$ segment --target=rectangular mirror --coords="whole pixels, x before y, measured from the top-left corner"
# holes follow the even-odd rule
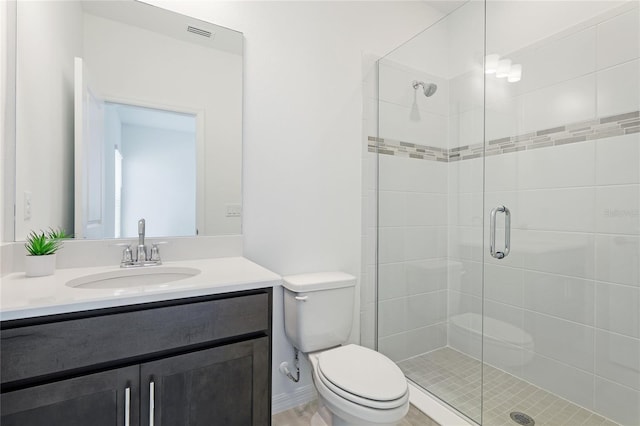
[[[148,237],[241,234],[241,190],[243,37],[241,33],[133,0],[103,1],[17,1],[16,8],[16,122],[15,238],[20,241],[32,230],[60,227],[73,231],[76,238],[96,239],[137,237],[137,219],[146,218]]]

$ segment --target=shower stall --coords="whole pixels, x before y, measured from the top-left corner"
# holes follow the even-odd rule
[[[368,274],[374,277],[372,339],[378,350],[395,361],[412,383],[473,422],[484,425],[640,425],[640,14],[638,1],[483,1],[469,0],[377,62],[377,134],[368,134],[366,155],[376,167],[372,173],[374,200],[368,206],[375,221],[376,259]]]

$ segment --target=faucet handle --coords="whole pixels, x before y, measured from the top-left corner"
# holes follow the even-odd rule
[[[152,245],[151,253],[150,258],[149,260],[155,262],[160,262],[161,260],[159,252],[158,243]]]
[[[121,266],[125,264],[129,264],[133,263],[133,253],[131,247],[131,243],[127,242],[118,242],[120,243],[115,243],[109,244],[110,246],[115,247],[124,247],[124,249],[122,253]]]
[[[134,260],[132,258],[133,256],[130,244],[126,244],[126,246],[122,254],[122,263],[130,263]]]

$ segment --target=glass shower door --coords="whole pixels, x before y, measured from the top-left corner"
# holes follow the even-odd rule
[[[480,423],[482,379],[482,276],[483,200],[482,193],[483,111],[484,3],[472,0],[378,61],[378,136],[369,145],[378,158],[378,195],[377,334],[378,350],[396,362],[411,381],[474,420]]]
[[[640,425],[640,181],[640,114],[639,15],[637,2],[496,2],[486,4],[485,193],[483,340],[483,424],[609,424]]]

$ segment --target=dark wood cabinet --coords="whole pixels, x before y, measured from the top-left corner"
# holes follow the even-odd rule
[[[0,361],[2,388],[0,403],[0,425],[5,426],[81,426],[142,426],[269,425],[271,415],[271,288],[227,295],[202,297],[171,302],[162,302],[27,320],[19,320],[2,323]]]
[[[55,425],[78,426],[126,426],[137,426],[139,417],[139,367],[131,366],[54,382],[3,393],[0,397],[1,426],[46,426]],[[125,417],[130,419],[127,424]]]
[[[142,384],[141,416],[143,425],[168,426],[180,425],[191,426],[207,426],[214,425],[237,426],[249,425],[264,426],[270,423],[269,401],[266,396],[270,394],[267,384],[267,375],[269,369],[268,338],[261,338],[252,340],[167,358],[141,365],[140,375]]]

